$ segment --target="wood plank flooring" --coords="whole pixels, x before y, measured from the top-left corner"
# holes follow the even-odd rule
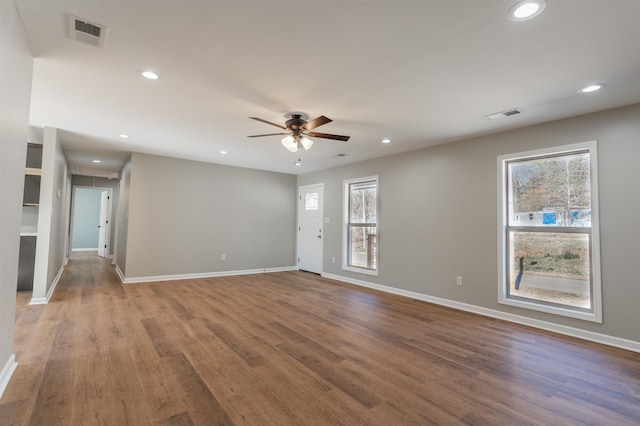
[[[302,272],[290,272],[121,286],[109,261],[88,253],[77,254],[67,267],[49,305],[28,306],[28,294],[18,294],[15,351],[19,365],[0,403],[0,425],[422,425],[437,424],[560,425],[564,424],[625,425],[640,424],[640,354],[612,348],[396,296],[355,287]]]

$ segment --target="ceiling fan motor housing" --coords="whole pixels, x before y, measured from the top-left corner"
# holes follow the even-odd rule
[[[293,114],[291,119],[287,120],[285,124],[286,127],[294,131],[300,131],[305,124],[307,124],[305,120],[301,118],[301,115],[297,114]]]

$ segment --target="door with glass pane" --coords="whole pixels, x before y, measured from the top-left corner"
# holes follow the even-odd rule
[[[307,186],[299,187],[298,213],[298,248],[297,263],[298,269],[316,273],[322,273],[323,251],[323,184]]]

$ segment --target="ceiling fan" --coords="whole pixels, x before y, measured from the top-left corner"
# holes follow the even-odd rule
[[[250,137],[259,137],[279,135],[286,135],[282,140],[283,146],[292,152],[297,152],[300,146],[306,150],[310,149],[314,142],[309,137],[329,139],[344,141],[348,141],[351,136],[346,136],[323,133],[309,131],[313,129],[333,121],[325,116],[320,116],[312,120],[308,121],[302,118],[302,114],[292,114],[290,119],[286,121],[284,126],[256,117],[249,117],[249,118],[287,130],[287,132],[276,133],[255,135],[247,136]]]

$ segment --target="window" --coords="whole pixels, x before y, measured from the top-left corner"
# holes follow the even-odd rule
[[[306,193],[305,196],[305,200],[304,207],[305,205],[305,210],[318,210],[319,208],[319,194],[316,192],[312,193]]]
[[[498,157],[500,202],[499,207],[499,276],[499,303],[507,304],[602,323],[599,260],[596,148],[595,141],[550,149]]]
[[[378,233],[377,217],[378,195],[378,176],[344,181],[344,216],[343,245],[345,249],[343,257],[343,269],[377,276],[378,263],[377,259]]]

